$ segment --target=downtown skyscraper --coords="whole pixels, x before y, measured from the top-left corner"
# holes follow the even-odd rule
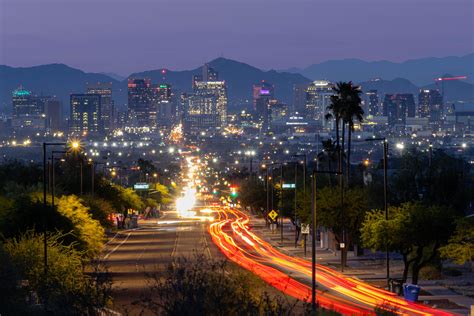
[[[138,127],[153,127],[156,125],[157,115],[156,106],[154,102],[155,93],[150,79],[128,79],[128,101],[129,117],[131,125]]]
[[[225,126],[227,122],[227,89],[225,81],[218,80],[218,72],[213,69],[206,64],[202,68],[202,75],[193,77],[193,94],[187,97],[185,113],[185,128],[188,130],[195,130],[213,128],[217,128]]]

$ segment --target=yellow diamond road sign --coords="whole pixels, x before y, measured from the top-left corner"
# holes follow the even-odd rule
[[[268,217],[274,221],[275,221],[278,216],[278,213],[275,211],[273,210],[268,213]]]

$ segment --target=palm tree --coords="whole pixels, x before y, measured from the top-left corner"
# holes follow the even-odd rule
[[[339,157],[339,164],[338,169],[340,173],[342,166],[342,157],[340,143],[340,126],[343,114],[343,104],[340,99],[338,95],[334,95],[330,97],[331,103],[327,108],[328,112],[325,117],[326,120],[335,119],[336,139],[336,149],[338,153]],[[334,88],[335,91],[338,88]]]
[[[321,152],[317,155],[317,159],[321,161],[327,161],[328,171],[332,171],[331,163],[337,161],[338,161],[339,153],[335,144],[331,139],[327,139],[322,141],[322,146],[323,148]],[[331,176],[332,175],[328,174],[329,184],[331,187]]]
[[[350,167],[351,144],[352,134],[354,130],[354,124],[356,119],[359,123],[363,120],[363,116],[364,112],[361,106],[362,101],[360,95],[362,92],[359,86],[354,86],[351,81],[344,83],[343,88],[341,94],[343,106],[344,109],[342,115],[343,124],[348,124],[348,135],[347,158],[346,162],[347,164],[347,183],[349,183]]]

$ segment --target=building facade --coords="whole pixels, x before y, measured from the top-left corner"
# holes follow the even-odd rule
[[[443,100],[441,95],[438,90],[421,89],[418,96],[418,117],[428,118],[431,123],[440,122],[442,116],[443,110]]]
[[[415,103],[413,94],[386,94],[384,97],[384,102],[383,106],[384,110],[383,115],[388,117],[388,122],[389,126],[400,125],[405,125],[407,117],[415,117]]]
[[[326,120],[325,117],[328,112],[327,108],[331,103],[331,98],[334,94],[334,86],[331,82],[323,80],[317,80],[312,83],[307,87],[306,92],[306,98],[305,113],[307,118],[314,120],[319,121],[324,129],[331,129],[332,125],[331,121]]]
[[[131,123],[137,127],[149,127],[151,128],[156,126],[157,118],[155,99],[156,94],[153,87],[150,79],[128,79],[128,107],[131,118]]]
[[[86,90],[88,94],[96,94],[101,96],[101,118],[103,126],[105,132],[108,132],[114,129],[115,115],[115,111],[114,102],[112,98],[112,83],[99,83],[93,84],[88,84]]]
[[[101,118],[101,95],[97,94],[72,94],[70,97],[70,113],[69,130],[72,135],[81,136],[103,134],[103,126]]]

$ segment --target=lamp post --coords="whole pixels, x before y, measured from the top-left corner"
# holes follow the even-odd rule
[[[388,179],[387,175],[388,165],[388,142],[386,138],[385,137],[382,137],[378,138],[369,138],[364,141],[383,141],[383,162],[384,184],[384,204],[385,220],[388,221],[388,203],[387,199],[388,189]],[[387,284],[388,286],[390,275],[390,270],[389,255],[388,242],[386,242],[386,274]]]
[[[245,154],[246,156],[250,157],[249,160],[249,167],[250,179],[252,179],[253,171],[253,158],[256,154],[255,150],[248,150],[250,151],[246,151]]]
[[[43,223],[43,227],[44,257],[44,270],[45,278],[47,281],[48,269],[47,243],[47,208],[48,210],[46,198],[47,194],[46,193],[47,171],[46,165],[47,157],[47,148],[50,146],[65,146],[68,144],[65,142],[43,142],[42,148],[43,152],[43,206],[44,210]],[[75,141],[69,144],[72,150],[77,150],[80,148],[80,144]],[[52,159],[52,165],[54,162]]]
[[[64,142],[57,142],[51,143],[43,142],[42,148],[43,150],[43,209],[44,207],[43,222],[44,252],[44,269],[45,279],[47,279],[48,272],[47,249],[47,211],[47,203],[46,199],[47,195],[46,189],[47,175],[47,170],[46,166],[47,158],[47,146],[64,146],[67,144]]]
[[[52,204],[52,208],[54,211],[55,202],[54,204],[55,198],[55,167],[54,160],[58,158],[55,158],[54,155],[57,154],[65,154],[68,152],[66,151],[54,151],[54,149],[51,153],[51,173],[52,177],[51,180],[51,195],[52,201],[51,206]]]
[[[306,183],[307,163],[307,157],[306,153],[302,154],[294,154],[293,157],[302,157],[304,158],[303,163],[303,205],[305,205],[306,199]],[[295,188],[295,222],[296,220],[296,186]],[[295,187],[297,182],[296,179],[296,173],[297,167],[295,167]],[[295,249],[297,246],[297,237],[295,237]],[[305,237],[305,257],[306,255],[306,235]]]
[[[311,235],[312,243],[312,296],[311,304],[312,308],[312,315],[316,315],[316,309],[317,305],[316,298],[316,237],[317,225],[316,221],[317,209],[317,177],[316,179],[317,174],[332,174],[339,175],[342,173],[338,171],[325,171],[313,170],[312,175],[312,182],[311,199],[312,211],[311,218],[312,228],[311,226],[312,231]]]

